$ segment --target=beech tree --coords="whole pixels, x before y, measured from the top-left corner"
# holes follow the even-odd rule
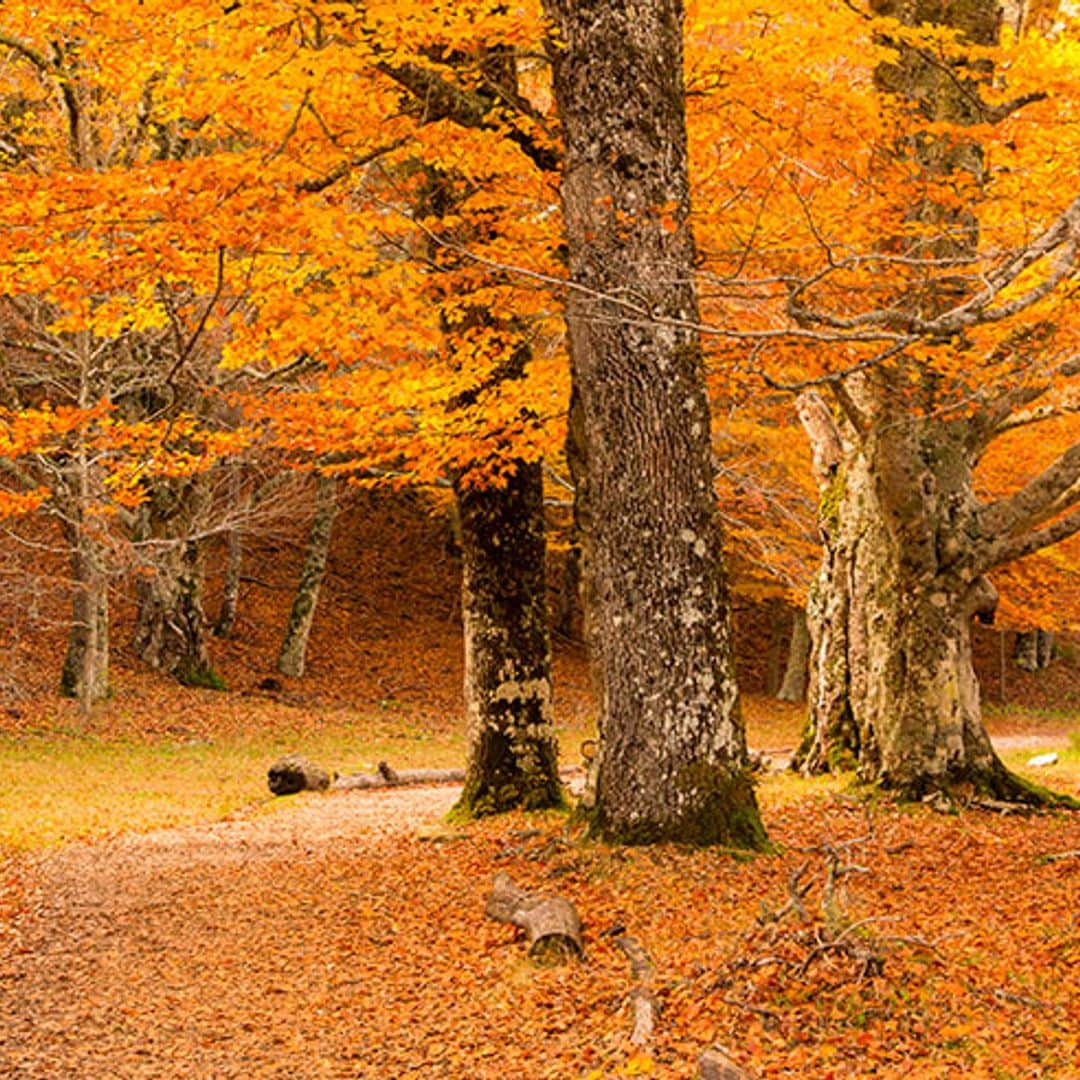
[[[1017,248],[981,257],[980,195],[989,178],[980,134],[1042,96],[990,100],[994,68],[985,50],[996,44],[1002,12],[994,0],[949,4],[876,0],[873,11],[896,22],[877,24],[894,56],[876,69],[877,90],[898,100],[913,123],[893,149],[915,177],[898,234],[879,256],[895,281],[889,307],[842,318],[799,304],[803,325],[892,328],[901,337],[883,361],[828,383],[832,402],[809,390],[800,401],[802,419],[813,441],[822,495],[820,522],[826,556],[810,600],[813,647],[810,731],[800,756],[803,769],[816,771],[846,759],[857,761],[861,775],[912,797],[965,784],[997,798],[1033,802],[1054,800],[1008,773],[994,752],[981,722],[978,687],[971,663],[971,619],[993,620],[997,597],[987,574],[999,565],[1050,545],[1080,529],[1080,445],[1072,445],[1015,490],[986,500],[976,491],[975,468],[992,442],[1010,429],[1034,424],[1052,411],[1063,382],[1080,371],[1061,287],[1075,273],[1080,199]],[[999,375],[975,388],[963,372]]]
[[[584,567],[588,637],[600,700],[591,812],[595,833],[624,842],[681,841],[759,847],[765,839],[747,766],[745,740],[731,658],[728,605],[711,463],[710,418],[700,350],[689,198],[682,62],[682,9],[674,0],[629,4],[613,0],[588,5],[552,0],[545,7],[554,25],[554,87],[564,142],[562,200],[570,273],[567,319],[575,392],[579,394],[586,465]],[[632,318],[614,297],[631,296],[641,313]]]

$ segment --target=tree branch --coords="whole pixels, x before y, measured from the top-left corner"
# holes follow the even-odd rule
[[[989,544],[982,558],[982,566],[987,570],[999,565],[1018,559],[1064,540],[1080,531],[1080,508],[1076,508],[1069,514],[1041,528],[1014,538],[1003,538],[1000,542]],[[1080,498],[1080,491],[1077,491],[1075,498]]]
[[[1064,510],[1059,500],[1080,481],[1080,444],[1075,444],[1059,456],[1057,460],[1012,496],[998,501],[984,508],[978,515],[983,537],[989,537],[986,557],[982,561],[985,566],[996,565],[1005,559],[996,552],[1005,549],[1011,549],[1024,543],[1023,538],[1007,539],[1038,520],[1056,506]],[[1032,550],[1052,543],[1070,533],[1066,532],[1061,536],[1038,543]],[[1079,489],[1072,500],[1080,497]],[[1055,526],[1048,526],[1046,532]]]

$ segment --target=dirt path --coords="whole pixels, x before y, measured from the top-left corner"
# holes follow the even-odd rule
[[[32,857],[22,867],[30,889],[31,911],[23,918],[0,966],[0,1076],[32,1080],[141,1077],[379,1076],[347,1061],[348,1048],[338,1046],[332,1058],[294,1061],[296,1048],[318,1046],[323,1027],[311,1016],[312,985],[334,980],[317,958],[343,953],[343,927],[354,927],[358,897],[387,910],[398,888],[392,871],[402,841],[446,814],[459,789],[443,787],[338,793],[307,799],[271,815],[76,844]]]

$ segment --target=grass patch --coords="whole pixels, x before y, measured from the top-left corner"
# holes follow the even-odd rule
[[[459,765],[464,755],[464,738],[454,735],[429,736],[419,730],[373,722],[336,724],[316,731],[234,734],[213,739],[140,742],[55,731],[0,736],[0,848],[24,850],[53,846],[74,839],[218,820],[242,810],[254,812],[289,803],[269,795],[265,771],[274,760],[288,752],[300,752],[328,769],[342,773],[370,770],[381,759],[398,768]]]
[[[1074,731],[1065,744],[1065,736],[1047,735],[1045,747],[1032,747],[1004,751],[1000,756],[1007,767],[1023,779],[1055,792],[1080,797],[1080,736]],[[1059,760],[1053,765],[1037,767],[1028,766],[1027,762],[1037,755],[1051,751],[1056,752]]]

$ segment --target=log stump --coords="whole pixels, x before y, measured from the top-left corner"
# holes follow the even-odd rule
[[[496,921],[515,926],[524,931],[529,945],[529,956],[542,964],[554,964],[583,956],[580,919],[573,903],[561,897],[527,892],[516,885],[507,873],[499,872],[496,877],[485,907],[486,915]]]
[[[331,781],[330,775],[323,769],[300,756],[292,755],[280,759],[268,769],[268,785],[271,792],[279,796],[292,794],[307,790],[322,791],[328,789]]]

